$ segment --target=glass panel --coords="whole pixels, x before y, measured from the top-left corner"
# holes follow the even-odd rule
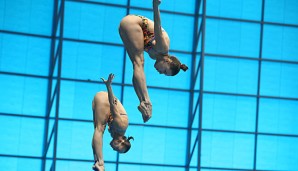
[[[93,163],[91,162],[87,162],[73,161],[69,161],[57,160],[56,165],[56,171],[76,171],[91,170],[93,165]],[[105,170],[112,169],[110,170],[115,170],[115,165],[111,164],[105,164]]]
[[[41,116],[45,116],[46,110],[47,86],[47,80],[44,79],[25,77],[6,75],[0,75],[0,95],[1,93],[0,99],[1,103],[0,104],[0,112],[17,114],[30,115]]]
[[[207,15],[232,18],[246,19],[253,20],[259,20],[261,19],[262,1],[257,1],[237,0],[206,0],[207,4]]]
[[[115,73],[115,78],[113,82],[122,82],[123,62],[124,51],[123,47],[110,46],[94,44],[82,43],[78,43],[65,41],[63,45],[63,50],[62,73],[62,77],[73,78],[78,79],[98,81],[102,81],[99,79],[102,77],[107,78],[110,73]]]
[[[162,16],[162,21],[163,27],[167,32],[171,41],[170,44],[170,50],[175,50],[188,51],[188,52],[192,51],[193,36],[194,22],[194,18],[189,16],[171,15],[164,13],[166,14],[161,14]],[[182,26],[181,22],[182,23],[184,24]]]
[[[149,94],[151,99],[152,105],[152,118],[147,122],[155,125],[172,126],[183,127],[187,127],[188,117],[189,93],[183,92],[178,92],[167,90],[163,90],[149,89]],[[125,87],[124,96],[124,106],[126,110],[130,117],[130,123],[143,123],[142,114],[138,111],[137,107],[139,104],[139,102],[132,87]],[[176,99],[178,100],[171,100]]]
[[[226,168],[251,169],[253,168],[254,148],[254,135],[234,133],[203,132],[202,141],[202,148],[201,159],[203,167],[213,167]]]
[[[201,171],[223,171],[224,170],[219,169],[201,169]],[[238,170],[234,169],[232,170],[227,169],[223,169],[225,170],[224,171],[244,171],[244,170]],[[196,170],[195,170],[193,171],[198,171]],[[245,171],[248,171],[246,169]]]
[[[298,98],[298,76],[297,78],[298,73],[298,69],[297,64],[278,63],[268,62],[263,62],[262,64],[261,81],[260,94],[263,95],[271,96],[286,97]]]
[[[179,12],[193,14],[195,10],[195,6],[196,2],[195,0],[188,0],[187,3],[183,3],[183,1],[179,0],[173,0],[169,1],[161,1],[160,7],[159,5],[160,10],[165,10],[173,12]],[[153,9],[152,2],[153,1],[144,1],[134,0],[130,0],[131,6],[134,6],[144,8],[148,8]],[[153,11],[152,14],[153,16]]]
[[[106,91],[106,88],[104,84],[95,84],[76,82],[66,81],[62,81],[61,88],[59,115],[60,118],[68,118],[81,119],[92,120],[92,101],[96,93],[102,91]],[[113,92],[115,96],[119,99],[121,98],[121,87],[114,85],[113,86]],[[104,78],[107,79],[107,77]]]
[[[124,90],[124,92],[123,105],[129,117],[129,123],[143,123],[142,115],[137,108],[140,103],[136,94],[133,88],[134,87],[126,87],[125,85]],[[155,114],[154,113],[154,112],[151,113]],[[155,117],[154,115],[153,117]]]
[[[203,128],[210,129],[214,129],[240,131],[255,131],[256,103],[256,98],[236,96],[215,95],[209,94],[205,94],[203,101]]]
[[[191,16],[178,15],[174,15],[166,13],[161,12],[161,16],[162,26],[165,30],[169,36],[170,40],[170,50],[174,50],[191,51],[192,49],[193,36],[194,22],[194,18]],[[150,19],[153,20],[153,14],[150,10],[150,12],[146,11],[134,10],[132,9],[130,13],[132,14],[136,14],[145,16]],[[183,23],[183,25],[180,24]],[[173,1],[169,2],[170,3]]]
[[[1,125],[0,130],[1,134],[0,139],[1,144],[0,149],[0,154],[15,155],[19,155],[32,156],[41,157],[43,148],[44,120],[42,119],[29,118],[9,116],[0,116],[0,121]]]
[[[0,30],[8,30],[27,33],[47,35],[51,35],[52,28],[52,24],[53,10],[54,4],[53,0],[42,0],[44,1],[36,0],[29,1],[21,0],[16,0],[10,1],[10,0],[0,1]]]
[[[158,166],[142,165],[130,165],[120,164],[119,167],[119,171],[129,171],[127,170],[135,171],[153,171],[151,170],[158,171],[174,171],[172,170],[179,171],[185,171],[185,168],[183,167],[174,167]]]
[[[238,56],[242,56],[255,58],[259,56],[260,36],[260,24],[242,22],[228,21],[224,20],[206,19],[206,36],[205,49],[206,53],[219,54]]]
[[[294,0],[282,0],[284,1],[276,0],[269,0],[271,1],[266,1],[265,6],[265,21],[282,23],[291,24],[298,24],[298,17],[297,19],[298,13],[297,9],[298,5],[298,1]]]
[[[234,93],[249,94],[253,94],[253,95],[257,93],[258,67],[258,61],[249,60],[235,59],[224,58],[216,57],[205,57],[204,80],[204,90],[207,91],[225,92]]]
[[[86,40],[97,41],[101,41],[117,43],[121,43],[121,41],[118,30],[118,27],[121,20],[126,14],[126,9],[124,8],[106,6],[74,2],[67,2],[66,0],[64,31],[64,37]]]
[[[8,34],[4,34],[0,33],[0,44],[1,48],[0,55],[0,71],[13,72],[38,75],[47,76],[49,71],[50,47],[50,39],[30,37],[28,36],[23,36]]]
[[[263,46],[263,58],[267,58],[279,60],[298,61],[298,28],[292,27],[287,27],[268,25],[264,25]]]
[[[1,170],[10,171],[40,171],[42,162],[43,161],[38,159],[34,159],[16,158],[4,157],[0,157],[0,160]]]
[[[109,4],[110,3],[115,4],[126,5],[128,0],[88,0],[91,1],[103,3],[105,3]],[[84,2],[83,0],[82,4]]]
[[[273,99],[269,99],[261,98],[260,102],[259,117],[259,129],[258,127],[259,132],[273,133],[282,134],[294,134],[298,135],[298,129],[297,125],[298,121],[298,117],[297,113],[298,109],[298,101],[286,100]]]
[[[57,153],[57,157],[60,158],[78,159],[93,160],[93,156],[91,144],[92,140],[93,132],[93,123],[91,122],[86,122],[64,121],[59,121],[58,128],[58,136]],[[104,140],[104,144],[107,144],[107,146],[104,146],[104,150],[106,149],[109,143],[105,137]],[[109,155],[105,155],[105,159],[109,161]]]
[[[266,170],[298,170],[298,145],[297,147],[298,142],[298,138],[290,137],[265,136],[259,135],[258,138],[257,160],[257,169]]]
[[[129,152],[124,155],[120,155],[120,161],[126,162],[159,164],[178,165],[185,165],[186,147],[186,141],[187,130],[163,128],[148,127],[138,126],[134,126],[130,125],[126,133],[130,136],[132,136],[136,139],[132,142],[132,146]]]
[[[146,17],[153,21],[153,12],[148,10],[132,9],[131,8],[129,14],[136,15],[141,15]],[[166,30],[167,30],[164,26],[164,19],[163,19],[165,14],[164,14],[161,12],[160,12],[162,24],[162,27]],[[141,2],[140,0],[139,2]],[[151,6],[150,8],[152,8]]]

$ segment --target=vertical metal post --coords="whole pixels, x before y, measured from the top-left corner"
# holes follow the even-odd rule
[[[187,145],[186,162],[186,166],[185,170],[188,171],[189,171],[191,158],[192,158],[191,145],[192,128],[193,118],[192,116],[196,114],[193,114],[194,92],[195,82],[196,78],[194,78],[196,75],[196,70],[199,70],[199,68],[196,68],[197,47],[197,46],[199,39],[198,35],[197,37],[199,31],[198,30],[199,12],[201,0],[197,0],[195,5],[194,18],[194,23],[193,38],[192,57],[192,65],[191,69],[190,86],[189,105],[188,114],[188,121],[187,140]],[[196,144],[196,143],[197,142],[193,143]]]
[[[58,19],[57,14],[58,4],[58,0],[55,0],[54,2],[53,19],[52,24],[51,43],[51,47],[49,65],[48,84],[46,107],[44,133],[43,144],[42,163],[41,170],[45,171],[46,167],[46,158],[48,147],[48,141],[49,123],[49,117],[51,110],[52,105],[51,101],[52,97],[52,89],[53,71],[55,66],[54,65],[55,48],[56,44],[56,34]]]
[[[121,95],[121,99],[120,99],[122,104],[123,104],[124,98],[124,90],[125,78],[126,62],[127,57],[126,52],[126,50],[124,46],[123,57],[123,67],[122,71],[123,69],[122,76],[122,80]],[[127,0],[127,4],[126,15],[128,15],[130,10],[130,0]]]
[[[123,56],[123,67],[122,78],[121,91],[121,95],[120,100],[123,105],[124,102],[124,89],[125,79],[126,61],[127,57],[126,53],[126,49],[124,47]],[[120,170],[119,169],[119,154],[117,151],[116,166],[116,171]],[[126,16],[127,14],[128,16],[130,9],[130,0],[127,0]]]
[[[203,8],[202,25],[202,35],[201,54],[201,64],[200,83],[200,97],[199,101],[200,101],[199,115],[199,119],[198,123],[199,127],[198,138],[198,166],[197,170],[200,171],[201,165],[201,158],[202,134],[202,124],[203,106],[204,80],[204,68],[205,62],[204,64],[205,56],[205,38],[206,20],[206,0],[203,0]]]
[[[258,70],[258,83],[257,92],[256,109],[256,119],[255,126],[254,149],[254,157],[253,166],[253,170],[256,170],[257,156],[257,150],[258,136],[258,132],[259,114],[260,90],[261,78],[262,60],[263,41],[264,23],[265,4],[265,0],[262,0],[262,8],[261,21],[260,38],[260,46],[259,53]]]
[[[61,79],[62,60],[63,44],[63,38],[64,20],[64,14],[65,0],[61,0],[61,4],[60,8],[61,12],[60,15],[60,29],[59,44],[60,46],[59,51],[58,62],[58,66],[57,85],[57,89],[56,102],[57,104],[55,110],[55,118],[54,133],[55,131],[54,140],[54,146],[53,159],[52,170],[55,171],[56,169],[57,151],[58,131],[59,115],[60,97]]]

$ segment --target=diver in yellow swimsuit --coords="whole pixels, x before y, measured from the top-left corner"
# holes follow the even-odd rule
[[[136,15],[129,15],[123,18],[120,24],[119,29],[119,33],[132,63],[133,65],[133,77],[132,82],[136,93],[140,102],[138,109],[142,113],[143,121],[146,122],[152,117],[152,105],[148,93],[144,71],[144,51],[147,52],[152,59],[156,60],[154,66],[160,74],[164,74],[168,76],[173,76],[177,74],[181,70],[185,71],[189,68],[180,62],[176,57],[169,55],[169,50],[170,40],[168,34],[162,29],[161,24],[160,14],[159,10],[160,0],[153,0],[153,6],[154,22],[147,18],[142,16]]]

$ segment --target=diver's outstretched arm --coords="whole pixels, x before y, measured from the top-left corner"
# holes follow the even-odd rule
[[[110,106],[110,111],[114,119],[116,119],[120,114],[117,108],[118,99],[114,96],[113,91],[111,86],[113,78],[114,78],[114,74],[110,73],[112,74],[109,74],[108,80],[106,80],[103,78],[101,78],[106,85],[106,86],[108,93],[108,98]]]
[[[96,171],[104,171],[104,162],[102,150],[103,140],[103,133],[106,125],[101,123],[101,119],[98,118],[99,113],[100,115],[101,110],[100,106],[98,106],[99,104],[94,101],[97,101],[95,96],[94,99],[92,102],[93,117],[94,127],[94,132],[92,140],[92,146],[94,158],[94,162],[95,161],[93,166],[92,169]]]
[[[161,2],[160,0],[153,0],[153,4],[154,20],[154,34],[156,42],[156,47],[157,51],[164,53],[168,53],[169,47],[169,46],[165,38],[165,35],[163,35],[162,27],[161,26],[161,22],[159,6]]]
[[[104,163],[102,151],[102,145],[103,137],[102,139],[103,133],[103,132],[98,129],[95,129],[94,132],[92,142],[92,146],[94,158],[95,163],[94,164],[92,168],[93,170],[98,171],[104,171]]]

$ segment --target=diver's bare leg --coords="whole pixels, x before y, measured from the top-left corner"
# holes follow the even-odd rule
[[[134,63],[133,82],[134,88],[136,92],[139,92],[140,96],[139,101],[140,99],[140,105],[138,106],[138,110],[142,113],[143,121],[146,122],[151,118],[152,114],[152,106],[148,93],[144,71],[144,62],[140,61],[142,62],[136,62]]]
[[[143,33],[141,27],[137,24],[132,24],[128,22],[127,23],[123,22],[121,22],[119,29],[119,33],[133,65],[133,77],[132,81],[133,83],[134,89],[139,99],[140,103],[138,107],[139,111],[142,113],[143,121],[146,122],[151,118],[152,114],[152,107],[148,93],[145,75],[144,72],[144,53],[143,55],[144,44]]]

